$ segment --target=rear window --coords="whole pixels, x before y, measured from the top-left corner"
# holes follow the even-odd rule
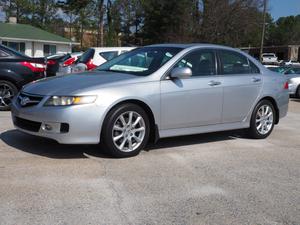
[[[27,58],[29,57],[24,54],[16,50],[6,46],[4,47],[2,44],[1,47],[3,47],[5,50],[6,51],[11,55],[17,56],[18,57]]]
[[[80,58],[78,62],[81,63],[86,63],[91,59],[94,57],[95,51],[95,50],[91,48],[89,49],[85,52],[83,54]]]
[[[118,56],[118,51],[110,51],[106,52],[100,52],[99,55],[104,58],[104,59],[108,61]]]
[[[1,50],[0,51],[0,57],[5,57],[9,56],[7,53]]]
[[[71,55],[70,54],[66,54],[65,56],[60,59],[59,58],[59,62],[63,62],[69,59],[70,57],[71,59]]]

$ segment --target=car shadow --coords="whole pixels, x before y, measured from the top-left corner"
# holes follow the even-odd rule
[[[157,150],[165,148],[169,148],[176,147],[193,145],[198,144],[206,144],[212,142],[216,142],[220,141],[231,140],[239,138],[244,138],[245,134],[243,130],[236,130],[232,131],[226,131],[210,133],[192,135],[184,136],[173,137],[161,139],[156,143],[154,144],[149,144],[148,147],[144,150],[148,151]]]
[[[25,152],[50,158],[61,159],[83,158],[87,158],[90,156],[101,158],[112,158],[105,153],[105,149],[100,145],[65,145],[57,143],[56,141],[27,134],[14,129],[6,131],[0,134],[0,139],[9,146],[14,148]],[[150,151],[168,148],[183,146],[187,146],[197,144],[203,144],[211,142],[215,142],[234,139],[243,137],[243,131],[225,131],[227,132],[222,132],[184,136],[161,139],[155,144],[149,144],[145,149],[145,151]]]
[[[13,130],[9,130],[4,132],[0,134],[0,139],[9,146],[22,151],[29,153],[51,158],[59,159],[78,158],[87,158],[86,154],[97,157],[108,158],[110,156],[105,155],[102,149],[97,145],[68,145],[60,144],[53,140],[49,139],[26,134],[15,129]]]

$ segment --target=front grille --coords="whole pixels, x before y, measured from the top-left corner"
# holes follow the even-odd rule
[[[21,92],[18,97],[18,103],[19,103],[21,107],[27,107],[37,105],[42,101],[43,97],[43,96],[27,94],[28,93]]]
[[[41,123],[39,122],[28,120],[17,117],[13,117],[13,121],[16,127],[20,127],[19,128],[33,132],[38,132],[41,126]]]

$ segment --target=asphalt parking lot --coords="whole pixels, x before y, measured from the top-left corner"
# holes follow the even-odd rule
[[[80,146],[60,145],[52,141],[20,133],[14,129],[8,112],[0,112],[0,224],[73,224],[182,224],[202,224],[296,225],[300,225],[300,100],[292,99],[290,103],[289,115],[281,121],[267,140],[253,140],[244,138],[241,132],[225,132],[164,139],[155,146],[151,146],[137,157],[124,159],[114,159],[106,157],[97,146]]]

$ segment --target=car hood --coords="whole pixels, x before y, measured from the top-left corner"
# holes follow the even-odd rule
[[[79,94],[84,92],[88,92],[113,85],[125,85],[123,84],[138,82],[136,81],[142,79],[142,77],[138,77],[133,75],[121,73],[107,72],[96,72],[86,72],[82,73],[65,75],[56,77],[48,78],[36,81],[29,84],[24,87],[23,91],[27,93],[39,95],[64,95],[68,96],[74,94]]]

